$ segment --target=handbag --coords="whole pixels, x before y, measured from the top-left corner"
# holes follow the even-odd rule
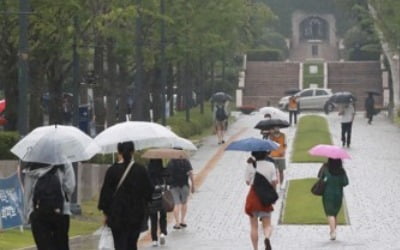
[[[172,212],[174,209],[174,205],[175,205],[172,193],[170,190],[167,190],[163,193],[162,198],[162,205],[163,209],[167,212]]]
[[[323,165],[320,170],[321,175],[317,181],[314,184],[311,189],[311,193],[317,196],[321,196],[324,194],[326,182],[324,180],[326,174],[327,174],[325,165],[324,167]]]
[[[316,183],[315,182],[311,189],[311,193],[317,196],[322,196],[325,190],[325,180],[324,182],[323,178],[319,178]]]
[[[113,236],[111,230],[108,226],[103,226],[103,229],[102,227],[100,237],[99,241],[98,250],[114,250],[114,243]]]

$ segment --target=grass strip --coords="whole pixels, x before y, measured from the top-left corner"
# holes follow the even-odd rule
[[[288,191],[282,219],[281,224],[327,224],[327,220],[323,209],[322,200],[321,196],[316,196],[312,194],[310,190],[312,186],[317,180],[316,178],[309,178],[305,179],[289,180],[289,187]],[[347,224],[346,221],[344,211],[346,208],[344,201],[337,218],[338,220],[338,224],[342,225]]]
[[[82,215],[76,216],[71,216],[71,221],[69,235],[71,237],[79,235],[87,235],[92,233],[98,229],[101,225],[102,221],[102,216],[101,212],[97,210],[97,199],[93,199],[93,200],[83,203],[81,207],[82,209]],[[34,242],[31,230],[25,228],[23,232],[16,228],[14,229],[6,230],[0,232],[0,250],[8,250],[22,248],[32,246],[34,245]]]
[[[308,115],[300,118],[296,132],[295,139],[294,138],[292,157],[291,159],[293,163],[326,162],[326,158],[321,157],[317,157],[309,155],[308,152],[312,147],[318,144],[332,144],[331,137],[327,121],[324,117],[317,115]]]

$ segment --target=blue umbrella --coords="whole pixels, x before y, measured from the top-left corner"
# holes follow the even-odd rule
[[[225,150],[240,151],[267,151],[276,150],[279,146],[279,144],[274,142],[270,140],[261,139],[252,137],[248,138],[232,142]]]

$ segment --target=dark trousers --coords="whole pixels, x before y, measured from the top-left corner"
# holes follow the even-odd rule
[[[372,122],[374,113],[371,111],[367,111],[367,113],[368,123],[371,124]]]
[[[111,229],[113,236],[114,240],[114,244],[115,250],[137,250],[137,243],[140,233],[140,225],[138,226],[134,226],[125,228],[120,230],[116,230],[112,228]]]
[[[293,117],[294,119],[294,124],[297,124],[297,111],[289,111],[289,122],[291,126],[292,123],[293,118],[292,120]]]
[[[150,214],[151,228],[151,236],[153,241],[157,241],[158,239],[157,235],[158,231],[158,222],[159,224],[161,233],[162,233],[165,235],[167,235],[167,214],[164,210],[160,210],[159,212],[152,213]]]
[[[38,250],[69,250],[69,245],[68,234],[70,222],[70,218],[69,215],[42,213],[35,211],[30,215],[32,233]]]
[[[341,123],[341,138],[343,146],[347,145],[348,146],[350,145],[351,141],[352,123],[353,122],[350,122],[346,123]]]

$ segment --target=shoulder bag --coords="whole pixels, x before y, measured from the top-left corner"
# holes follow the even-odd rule
[[[279,197],[275,189],[267,179],[266,177],[256,171],[253,183],[253,185],[255,192],[264,206],[268,205],[273,204],[277,201]],[[253,163],[254,168],[256,168],[256,162]]]
[[[322,196],[324,194],[326,182],[324,180],[326,174],[326,170],[324,168],[323,173],[312,187],[311,189],[311,193],[317,196]]]

